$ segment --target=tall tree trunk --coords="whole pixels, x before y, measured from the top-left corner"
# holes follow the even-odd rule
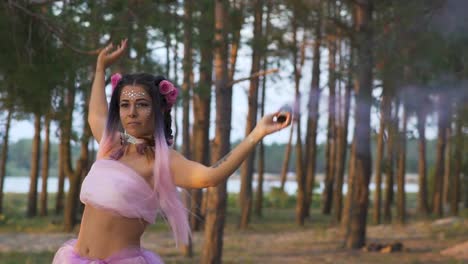
[[[406,221],[406,200],[405,185],[406,163],[406,143],[407,121],[407,111],[405,103],[403,103],[402,129],[398,137],[398,146],[397,177],[397,216],[399,224],[404,224]]]
[[[336,223],[341,221],[343,202],[343,186],[345,170],[346,158],[348,146],[347,140],[348,134],[349,114],[350,110],[351,94],[353,86],[352,83],[352,78],[353,54],[352,50],[350,50],[351,54],[350,55],[348,78],[344,97],[344,105],[340,101],[340,105],[343,105],[343,108],[340,114],[341,115],[339,125],[337,128],[338,145],[337,146],[337,156],[338,154],[336,169],[336,179],[335,186],[336,186],[333,199],[334,203],[333,207]]]
[[[37,215],[37,193],[38,177],[40,154],[40,146],[41,138],[40,140],[41,122],[41,115],[37,113],[34,113],[34,135],[31,156],[30,182],[28,197],[27,212],[27,217],[33,217]]]
[[[387,97],[383,97],[381,104],[381,109],[380,124],[378,136],[377,141],[377,147],[375,165],[375,183],[374,204],[374,208],[373,219],[374,223],[379,224],[381,223],[381,212],[382,190],[382,164],[384,149],[384,143],[385,123],[386,125],[385,116],[385,110],[387,102]]]
[[[387,125],[388,129],[387,157],[386,165],[387,167],[386,173],[384,209],[384,218],[386,222],[391,222],[392,218],[392,212],[391,210],[393,202],[394,196],[394,171],[395,149],[395,144],[397,132],[398,108],[399,110],[398,103],[395,103],[394,112],[395,113],[391,114],[392,110],[390,104],[389,107],[390,117]]]
[[[64,168],[65,166],[64,153],[64,149],[62,146],[62,142],[64,142],[63,133],[63,122],[59,122],[61,123],[60,132],[59,147],[58,168],[58,189],[57,193],[55,210],[55,214],[58,215],[62,213],[64,208],[64,200],[65,194],[64,189],[65,177],[66,177]]]
[[[291,153],[292,145],[292,141],[294,133],[294,129],[295,125],[293,124],[292,124],[290,129],[290,133],[287,145],[286,146],[285,151],[280,177],[280,190],[284,192],[284,187],[287,180],[287,175],[289,170],[289,166]]]
[[[169,31],[167,28],[163,30],[163,34],[165,43],[166,55],[165,74],[166,78],[171,79],[170,77],[171,63],[170,55],[171,47],[171,34],[170,36]],[[167,12],[171,12],[171,10],[167,10]],[[178,62],[174,61],[175,64]]]
[[[460,108],[457,114],[457,118],[455,123],[454,148],[454,157],[453,155],[454,166],[452,178],[452,185],[454,190],[451,192],[450,203],[451,214],[455,216],[459,214],[459,209],[460,195],[461,187],[460,189],[461,181],[460,182],[461,175],[461,171],[463,159],[462,156],[464,143],[463,141],[462,118],[462,112]]]
[[[296,223],[301,226],[305,225],[304,224],[305,216],[305,180],[303,156],[301,133],[301,119],[300,112],[298,112],[296,118],[297,133],[296,134],[296,177],[298,189],[297,191],[296,212]],[[298,43],[297,39],[298,23],[296,15],[295,14],[292,19],[293,41],[293,71],[295,83],[295,93],[296,99],[300,98],[300,92],[299,88],[300,84],[301,74],[305,54],[304,49],[305,40],[303,41],[301,49],[298,55]],[[298,6],[294,4],[294,14],[298,12]],[[298,104],[300,102],[295,102]],[[304,36],[305,39],[305,33]]]
[[[443,94],[439,94],[438,115],[438,137],[437,141],[435,167],[433,186],[433,201],[432,205],[433,213],[434,214],[440,217],[443,216],[443,201],[442,197],[444,188],[443,189],[444,177],[444,157],[446,142],[446,130],[448,122],[448,118],[447,113],[445,108],[447,104],[447,100]]]
[[[216,124],[212,160],[219,160],[230,151],[230,139],[232,100],[232,90],[228,85],[228,72],[227,49],[225,23],[225,19],[227,12],[227,2],[224,0],[215,0],[215,34],[214,57],[216,97]],[[204,244],[202,251],[201,262],[205,264],[212,263],[222,263],[223,235],[226,210],[227,193],[226,188],[226,180],[217,186],[208,188],[207,209],[205,225]]]
[[[183,110],[182,141],[182,153],[186,158],[190,159],[190,117],[189,112],[190,100],[191,84],[192,68],[193,64],[192,59],[192,21],[193,5],[193,1],[189,0],[185,0],[184,3],[184,47],[183,70],[182,99]]]
[[[317,131],[319,115],[320,82],[320,76],[321,72],[320,68],[321,54],[320,50],[322,39],[322,2],[320,2],[318,6],[318,19],[314,29],[315,40],[313,46],[313,54],[312,79],[309,93],[308,110],[308,114],[306,138],[306,153],[305,157],[306,165],[305,171],[306,175],[304,208],[305,208],[304,216],[310,216],[310,206],[312,202],[314,185],[315,183],[317,151]]]
[[[451,141],[452,135],[451,122],[447,125],[446,132],[446,147],[444,155],[444,177],[443,202],[443,206],[444,208],[449,204],[450,200],[450,194],[449,194],[454,188],[455,187],[451,185],[451,179],[452,171],[451,173],[452,145],[452,139]],[[447,115],[447,116],[451,116],[451,113]],[[450,106],[446,108],[450,108]]]
[[[346,196],[345,204],[343,210],[341,221],[341,227],[345,233],[345,237],[349,236],[351,231],[351,216],[353,213],[354,209],[351,205],[352,201],[356,198],[355,189],[356,191],[356,187],[355,160],[354,162],[355,156],[354,154],[355,150],[355,138],[353,137],[350,154],[350,158],[348,166],[348,177],[347,182],[348,186]]]
[[[355,133],[355,157],[354,161],[355,165],[356,197],[350,204],[353,209],[350,219],[350,231],[346,238],[346,244],[347,248],[360,248],[365,244],[366,236],[366,227],[368,207],[369,184],[371,173],[371,164],[372,160],[370,150],[370,111],[372,99],[372,64],[373,66],[372,51],[373,50],[371,25],[372,17],[372,1],[363,0],[355,3],[356,10],[357,52],[358,58],[357,68],[358,84],[356,96]]]
[[[259,157],[258,158],[258,171],[257,188],[255,200],[254,211],[256,215],[260,217],[262,216],[263,202],[263,189],[265,165],[264,152],[264,145],[263,141],[259,141],[258,153]]]
[[[419,185],[418,200],[418,211],[419,213],[427,216],[429,213],[428,197],[427,184],[427,170],[426,147],[426,138],[425,134],[426,122],[426,114],[424,109],[417,109],[417,117],[418,121],[417,126],[419,136],[418,141],[419,141],[418,146],[419,157],[418,162]]]
[[[193,1],[187,0],[184,3],[184,47],[183,70],[182,99],[183,116],[182,119],[182,153],[187,159],[191,159],[190,130],[190,116],[189,111],[190,103],[191,83],[192,85],[191,79],[193,72],[192,68],[193,64],[192,59],[192,27]],[[189,238],[189,243],[183,246],[183,252],[184,256],[189,257],[193,256],[192,242]],[[191,205],[191,198],[189,194],[190,190],[185,193],[185,202],[190,211],[192,210]],[[191,218],[188,214],[187,217]]]
[[[240,200],[241,214],[239,227],[242,229],[246,229],[249,224],[253,198],[252,189],[252,183],[253,171],[255,156],[255,151],[253,151],[247,155],[246,159],[241,166],[241,177]],[[255,0],[254,4],[254,13],[253,46],[251,76],[260,71],[260,63],[263,55],[262,28],[263,4],[263,0]],[[254,128],[257,121],[258,99],[258,94],[259,78],[252,78],[250,81],[248,101],[248,113],[245,133],[246,138]]]
[[[228,81],[230,84],[233,80],[237,62],[238,52],[240,44],[242,26],[244,22],[244,0],[240,0],[238,1],[234,1],[234,4],[237,4],[237,6],[232,6],[235,10],[231,18],[231,29],[232,27],[230,46],[231,46],[230,51],[229,59],[228,76]]]
[[[207,12],[201,18],[200,25],[201,33],[200,37],[202,42],[200,54],[201,58],[200,65],[200,73],[198,88],[194,90],[193,101],[194,122],[193,127],[193,160],[206,165],[210,165],[209,144],[210,110],[211,104],[211,89],[213,65],[213,35],[214,21],[213,10],[214,4],[210,1],[205,0],[200,3],[202,12]],[[201,189],[195,189],[191,191],[192,196],[191,205],[192,212],[190,216],[190,223],[192,230],[197,231],[201,229],[201,222],[203,218],[201,210],[202,201],[203,197],[203,193]]]
[[[42,183],[42,187],[40,199],[40,216],[45,216],[48,214],[47,211],[48,206],[47,199],[48,199],[47,186],[48,174],[49,166],[50,132],[51,113],[47,113],[45,116],[45,139],[42,152],[42,166],[41,171]]]
[[[336,149],[336,142],[335,105],[336,107],[335,100],[336,95],[335,92],[335,79],[334,75],[335,67],[335,53],[336,48],[334,43],[329,45],[329,55],[328,59],[329,63],[329,82],[328,86],[329,90],[328,103],[328,120],[327,141],[326,152],[325,154],[326,158],[325,173],[324,188],[322,196],[322,214],[330,214],[333,201],[333,187],[335,180],[334,175],[335,177]]]
[[[9,133],[11,122],[12,117],[13,109],[11,106],[8,110],[8,111],[5,124],[5,128],[2,140],[3,144],[2,145],[0,163],[0,215],[3,214],[3,207],[4,187],[4,183],[6,175],[6,165],[8,158],[9,135]]]
[[[263,200],[263,193],[264,171],[264,167],[265,159],[263,138],[260,142],[258,151],[259,155],[258,160],[258,179],[255,203],[255,212],[257,216],[262,216]],[[262,43],[262,48],[264,52],[263,57],[262,67],[264,72],[267,70],[268,62],[266,51],[266,47],[268,42],[267,39],[270,33],[271,29],[270,17],[272,6],[272,0],[267,0],[267,8],[265,32]],[[267,77],[263,75],[262,82],[262,86],[260,104],[261,104],[260,111],[260,117],[264,116],[265,109],[266,95],[266,91]]]
[[[75,93],[75,89],[71,88],[66,91],[65,111],[65,115],[62,121],[64,125],[61,125],[62,131],[61,130],[62,135],[60,145],[64,156],[63,160],[64,164],[64,172],[69,181],[69,189],[67,193],[65,202],[64,223],[64,227],[65,231],[69,232],[73,230],[73,228],[76,223],[76,218],[75,218],[77,207],[76,203],[74,199],[78,194],[79,190],[77,181],[78,177],[75,174],[72,167],[71,146],[70,148],[71,140],[72,114],[74,109]],[[69,84],[73,87],[71,80]]]
[[[328,112],[328,127],[327,131],[326,158],[324,188],[322,195],[322,213],[327,215],[331,213],[332,202],[335,171],[336,157],[336,121],[335,117],[336,111],[336,101],[335,103],[336,95],[336,37],[333,35],[328,35],[328,51],[329,56],[328,60],[329,68],[328,83],[329,89]]]
[[[83,92],[83,107],[84,111],[82,120],[83,124],[83,129],[80,142],[80,156],[74,169],[72,168],[71,151],[71,137],[73,117],[73,112],[75,104],[75,96],[76,90],[74,87],[74,78],[70,78],[70,86],[71,88],[66,91],[65,112],[65,116],[62,122],[64,122],[61,127],[63,130],[61,131],[63,141],[60,142],[64,157],[64,171],[69,181],[69,190],[67,194],[64,217],[64,227],[65,231],[70,232],[72,231],[77,222],[77,215],[79,208],[79,193],[82,180],[87,172],[89,156],[88,155],[88,144],[91,133],[89,125],[87,121],[88,114],[87,111],[87,107],[89,99],[89,95],[85,92]]]

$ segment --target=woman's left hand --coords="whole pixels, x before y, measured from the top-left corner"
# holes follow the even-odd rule
[[[278,112],[266,115],[260,120],[258,122],[255,128],[262,136],[263,137],[278,131],[290,125],[292,120],[292,114],[289,112],[279,112],[278,110]],[[278,122],[277,119],[280,113],[286,118],[283,122]]]

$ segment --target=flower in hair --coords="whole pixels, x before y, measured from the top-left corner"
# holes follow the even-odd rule
[[[116,73],[112,75],[111,78],[112,91],[114,91],[117,85],[122,78],[122,75],[120,73]]]
[[[159,92],[163,95],[166,100],[168,109],[172,108],[172,107],[175,103],[179,92],[177,88],[170,82],[168,80],[164,80],[159,83]]]
[[[174,85],[170,82],[166,80],[164,80],[160,82],[159,86],[159,90],[162,95],[166,95],[171,92],[171,91],[175,89]]]
[[[169,109],[170,108],[175,104],[178,94],[179,93],[177,89],[174,89],[165,96]]]

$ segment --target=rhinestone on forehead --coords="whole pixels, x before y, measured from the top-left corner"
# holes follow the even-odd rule
[[[148,95],[147,94],[145,91],[138,91],[138,90],[134,88],[130,88],[122,91],[122,95],[128,97],[128,98],[133,100],[140,97],[144,97]]]

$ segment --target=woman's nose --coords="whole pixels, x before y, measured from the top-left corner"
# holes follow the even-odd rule
[[[130,105],[130,109],[129,116],[134,117],[138,116],[137,115],[137,112],[136,105],[132,105],[131,107]]]

